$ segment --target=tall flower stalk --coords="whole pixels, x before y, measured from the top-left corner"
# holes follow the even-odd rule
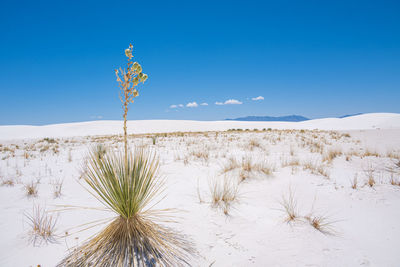
[[[133,55],[132,53],[133,49],[133,45],[130,43],[129,48],[125,49],[125,54],[127,58],[127,64],[126,68],[119,68],[114,71],[116,75],[120,90],[120,99],[123,105],[123,109],[124,111],[123,115],[124,121],[123,129],[124,133],[124,161],[127,165],[128,157],[128,152],[127,129],[127,121],[128,105],[134,102],[134,98],[140,95],[136,88],[139,83],[143,83],[148,79],[148,75],[143,73],[141,65],[137,62],[133,62]]]

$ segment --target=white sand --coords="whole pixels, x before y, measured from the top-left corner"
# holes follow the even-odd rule
[[[400,114],[379,113],[363,115],[341,119],[323,119],[297,123],[277,122],[236,122],[232,121],[210,122],[186,121],[129,121],[129,133],[147,133],[185,131],[211,131],[235,128],[312,129],[341,130],[338,136],[325,132],[282,132],[276,131],[254,132],[230,132],[180,136],[158,137],[155,146],[150,138],[140,137],[130,139],[131,145],[145,145],[158,152],[161,162],[161,172],[167,179],[167,198],[156,207],[161,208],[177,208],[180,223],[172,226],[190,237],[199,253],[199,257],[192,260],[193,266],[275,266],[399,266],[400,256],[398,249],[400,234],[400,186],[390,184],[391,176],[400,183],[400,169],[394,166],[400,156]],[[93,210],[76,209],[68,212],[58,212],[57,233],[57,242],[35,247],[28,240],[30,228],[24,215],[31,212],[33,205],[38,204],[49,209],[57,209],[55,205],[75,205],[89,207],[101,207],[100,203],[79,184],[80,169],[89,146],[101,140],[83,136],[121,134],[121,121],[97,121],[43,126],[0,126],[0,178],[4,181],[11,178],[16,182],[14,186],[0,186],[0,208],[1,212],[0,229],[0,266],[53,266],[63,258],[70,249],[101,229],[102,226],[74,234],[66,238],[62,237],[68,229],[101,218],[113,217],[112,213]],[[226,217],[221,209],[212,207],[209,186],[213,179],[230,179],[237,184],[240,178],[241,167],[222,174],[223,168],[232,156],[240,162],[243,158],[251,158],[254,163],[267,162],[266,166],[275,166],[272,177],[259,172],[248,173],[248,179],[239,184],[239,195]],[[304,218],[290,224],[284,223],[285,215],[279,203],[283,196],[288,196],[290,187],[298,204],[299,215],[323,215],[333,222],[331,226],[334,235],[326,235],[313,228]],[[40,179],[38,197],[26,198],[24,184]],[[322,161],[322,156],[332,149],[342,151],[344,155],[336,157],[331,163]],[[63,178],[62,198],[54,199],[52,183]],[[329,178],[303,168],[308,162],[322,168],[328,174]],[[44,137],[61,137],[56,144],[38,140]],[[372,188],[366,185],[370,169],[376,182]],[[357,174],[358,189],[351,189],[351,182]],[[379,153],[378,157],[373,156],[361,157],[366,151]],[[313,143],[322,145],[323,153],[316,152]],[[104,142],[110,145],[116,142],[109,136]],[[251,148],[250,140],[257,141],[261,145]],[[297,160],[301,166],[284,166]],[[207,155],[208,159],[197,157],[195,153]],[[343,137],[340,133],[349,133],[351,137]],[[199,203],[198,190],[204,203]],[[53,148],[60,152],[54,153]]]

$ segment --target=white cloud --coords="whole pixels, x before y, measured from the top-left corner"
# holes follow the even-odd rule
[[[208,103],[201,103],[200,105],[204,106],[208,106]]]
[[[264,97],[263,96],[259,96],[251,99],[254,101],[264,100]]]
[[[179,104],[178,107],[183,108],[185,106],[183,104]]]
[[[226,100],[224,103],[225,105],[232,104],[241,104],[243,103],[239,101],[234,99],[228,99],[230,100]]]
[[[96,116],[92,116],[89,118],[94,119],[103,119],[103,116],[101,115],[94,115]]]
[[[195,102],[191,102],[187,104],[186,107],[198,107],[198,104]]]
[[[216,105],[224,105],[224,103],[220,102],[215,102]]]
[[[172,105],[169,107],[173,109],[179,107],[176,105]]]

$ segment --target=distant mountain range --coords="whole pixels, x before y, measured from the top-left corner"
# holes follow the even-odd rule
[[[305,121],[310,119],[303,116],[297,115],[291,115],[287,116],[280,116],[276,117],[270,116],[251,116],[243,117],[232,119],[226,119],[224,120],[239,121],[277,121],[296,122]],[[360,115],[364,113],[358,113],[356,114],[352,114],[344,115],[337,118],[343,118]]]
[[[355,114],[344,115],[339,117],[337,118],[344,118],[354,116],[361,115],[364,113],[357,113]]]

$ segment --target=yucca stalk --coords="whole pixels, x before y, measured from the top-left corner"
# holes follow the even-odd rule
[[[134,102],[133,98],[135,98],[140,94],[136,88],[139,83],[144,83],[148,78],[147,74],[143,74],[141,65],[137,62],[132,62],[133,55],[132,53],[133,47],[130,43],[129,48],[125,49],[125,54],[127,58],[127,68],[122,68],[116,69],[115,72],[119,86],[121,90],[120,99],[123,104],[124,114],[123,112],[124,123],[123,127],[124,135],[124,153],[125,161],[127,161],[128,155],[127,128],[127,121],[128,105]]]

